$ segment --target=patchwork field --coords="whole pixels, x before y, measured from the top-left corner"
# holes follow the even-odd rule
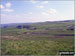
[[[1,54],[4,55],[58,55],[60,51],[74,51],[74,21],[59,21],[57,22],[45,22],[39,23],[23,24],[15,24],[11,26],[5,25],[0,29],[1,33]]]

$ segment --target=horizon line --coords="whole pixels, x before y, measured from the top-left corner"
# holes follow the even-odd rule
[[[41,23],[41,21],[37,22],[23,22],[11,23],[0,23],[1,24],[13,24],[24,23]],[[45,22],[53,22],[64,21],[71,21],[69,20],[57,20],[55,21],[42,21]],[[75,20],[75,19],[71,19],[74,20]]]

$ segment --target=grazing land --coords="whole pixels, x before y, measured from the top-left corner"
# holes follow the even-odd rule
[[[62,21],[48,22],[30,23],[28,24],[23,23],[15,24],[8,24],[2,25],[1,30],[0,28],[1,34],[1,54],[4,55],[58,55],[59,51],[74,51],[74,20],[70,20],[66,21]]]

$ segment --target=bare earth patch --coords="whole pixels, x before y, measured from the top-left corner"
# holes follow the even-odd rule
[[[12,40],[17,40],[20,39],[15,37],[15,36],[1,36],[1,39]]]

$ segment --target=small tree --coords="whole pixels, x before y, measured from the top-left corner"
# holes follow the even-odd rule
[[[22,26],[20,25],[17,26],[18,29],[22,29]]]

